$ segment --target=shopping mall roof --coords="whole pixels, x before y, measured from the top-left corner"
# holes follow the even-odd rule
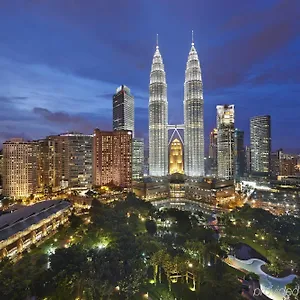
[[[47,200],[20,209],[11,213],[0,216],[0,241],[5,240],[16,233],[24,230],[34,224],[36,224],[54,214],[71,206],[70,202],[63,200]]]

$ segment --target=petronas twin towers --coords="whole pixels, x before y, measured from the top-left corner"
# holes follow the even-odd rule
[[[204,137],[203,114],[203,88],[200,64],[197,52],[192,38],[191,48],[188,57],[185,74],[184,91],[184,125],[179,127],[184,128],[184,174],[191,177],[197,177],[204,176]],[[166,75],[162,58],[157,44],[152,63],[150,76],[149,95],[149,176],[162,177],[168,175],[168,109],[167,92]]]

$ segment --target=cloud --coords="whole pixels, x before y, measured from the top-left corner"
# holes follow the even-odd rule
[[[204,75],[205,87],[211,90],[218,88],[233,86],[241,83],[246,79],[248,74],[254,66],[261,64],[266,60],[272,56],[278,54],[282,48],[290,44],[299,35],[300,21],[300,10],[299,1],[281,1],[280,5],[275,5],[272,10],[264,14],[260,14],[255,18],[238,19],[230,26],[236,26],[235,30],[240,31],[247,25],[255,23],[251,32],[245,30],[239,35],[235,39],[227,41],[224,45],[212,49],[211,55],[214,59],[203,64],[206,71]],[[239,27],[243,21],[243,28]]]
[[[52,112],[49,110],[45,108],[44,108],[37,107],[33,108],[33,113],[40,116],[46,120],[55,123],[62,124],[66,124],[73,125],[73,128],[78,128],[85,131],[88,130],[88,131],[92,131],[94,127],[91,123],[87,121],[87,120],[75,115],[76,116],[73,116],[65,112]]]

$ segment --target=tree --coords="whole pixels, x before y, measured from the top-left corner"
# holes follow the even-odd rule
[[[157,226],[155,221],[153,220],[151,220],[147,219],[145,223],[145,226],[147,231],[150,235],[154,235],[155,234],[157,230]]]
[[[165,250],[161,249],[153,254],[150,259],[150,263],[154,268],[154,282],[156,285],[157,279],[157,273],[159,276],[159,283],[161,283],[161,270],[165,256],[166,253]]]
[[[75,228],[79,227],[82,223],[82,221],[81,217],[75,215],[74,212],[70,215],[69,219],[70,223],[70,225],[71,227],[75,229]]]
[[[6,209],[8,208],[12,201],[11,200],[9,197],[5,197],[1,200],[3,208]]]

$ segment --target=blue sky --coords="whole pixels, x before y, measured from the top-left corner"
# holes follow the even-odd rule
[[[273,150],[282,147],[288,151],[300,151],[300,0],[281,1],[199,0],[112,0],[108,1],[84,0],[11,0],[0,2],[0,143],[12,137],[21,136],[27,139],[37,139],[48,135],[74,130],[89,133],[96,127],[103,129],[112,129],[112,96],[118,85],[127,84],[135,96],[137,135],[148,139],[148,88],[151,63],[155,48],[156,33],[159,34],[160,49],[164,60],[168,85],[169,123],[183,123],[183,87],[185,66],[191,42],[191,30],[194,29],[195,43],[201,63],[204,88],[206,138],[215,124],[216,104],[236,104],[236,127],[245,130],[246,136],[245,144],[249,144],[249,118],[255,115],[270,114],[272,118],[272,130]]]

